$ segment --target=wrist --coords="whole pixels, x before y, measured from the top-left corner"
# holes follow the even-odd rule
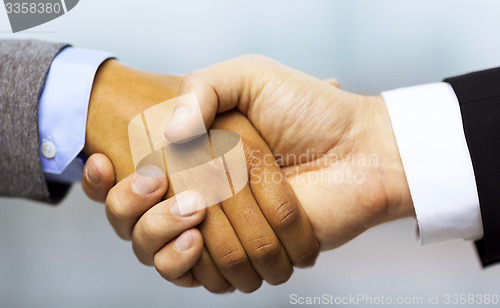
[[[403,165],[400,156],[396,140],[390,119],[384,99],[380,96],[364,96],[362,105],[360,103],[361,110],[360,114],[361,118],[357,120],[365,127],[364,131],[367,132],[364,136],[367,153],[372,153],[377,155],[378,161],[377,171],[383,188],[385,192],[383,211],[381,216],[382,222],[390,221],[401,218],[415,216],[412,200]]]
[[[162,75],[138,70],[122,64],[115,60],[108,60],[102,64],[96,75],[91,94],[87,120],[85,146],[82,152],[88,156],[94,153],[102,153],[109,157],[115,167],[117,182],[134,171],[128,139],[128,125],[131,119],[144,110],[154,105],[174,97],[177,93],[180,77]]]
[[[406,217],[415,217],[415,212],[402,161],[400,156],[398,147],[387,108],[384,100],[382,96],[373,96],[368,98],[369,104],[373,106],[374,114],[373,120],[375,127],[374,142],[373,146],[376,150],[380,158],[380,169],[379,173],[387,195],[387,220],[389,221]]]

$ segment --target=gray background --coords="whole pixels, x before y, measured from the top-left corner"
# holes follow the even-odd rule
[[[140,68],[164,72],[184,73],[226,59],[246,53],[260,53],[322,78],[336,76],[344,88],[364,93],[377,93],[385,89],[436,81],[448,76],[500,65],[499,15],[500,3],[495,1],[334,1],[330,0],[318,1],[176,1],[88,0],[81,2],[69,13],[53,21],[28,31],[12,35],[4,8],[0,8],[0,38],[29,38],[70,42],[76,46],[114,52],[123,61]],[[290,293],[306,296],[364,294],[372,296],[420,296],[439,295],[442,301],[446,293],[500,293],[500,266],[482,270],[470,242],[456,241],[423,247],[418,246],[415,235],[416,225],[412,218],[388,224],[373,229],[341,248],[321,255],[314,269],[297,270],[289,282],[277,287],[264,286],[250,296],[238,293],[222,296],[212,295],[201,289],[181,289],[163,281],[152,268],[143,267],[135,258],[129,244],[115,237],[105,218],[103,206],[87,200],[79,185],[75,185],[69,197],[57,208],[22,200],[0,199],[0,307],[255,307],[288,306]]]

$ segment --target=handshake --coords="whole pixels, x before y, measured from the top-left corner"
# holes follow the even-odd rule
[[[388,113],[382,97],[356,95],[340,90],[336,82],[322,81],[261,56],[250,55],[237,58],[188,74],[183,78],[139,71],[110,59],[101,65],[94,82],[89,106],[84,154],[90,157],[85,166],[82,185],[88,196],[97,201],[105,201],[108,220],[121,238],[132,241],[132,247],[138,259],[146,265],[154,266],[161,276],[174,284],[185,287],[203,286],[214,294],[234,291],[251,292],[259,288],[263,280],[273,285],[284,283],[290,278],[294,267],[313,266],[319,252],[341,246],[372,226],[397,219],[415,215],[408,185]],[[161,102],[190,93],[197,95],[199,107],[180,101],[171,108],[174,114],[163,125],[165,139],[172,143],[181,143],[197,133],[200,112],[205,128],[234,131],[240,135],[249,181],[230,198],[211,206],[200,192],[187,190],[175,195],[168,169],[146,164],[134,171],[127,134],[129,122],[137,115]],[[212,189],[219,189],[213,180]]]

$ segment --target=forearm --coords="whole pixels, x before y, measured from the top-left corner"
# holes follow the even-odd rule
[[[47,184],[44,178],[39,156],[40,150],[37,121],[38,111],[38,100],[43,89],[44,82],[52,60],[65,45],[35,41],[7,40],[0,40],[0,135],[4,145],[0,151],[0,170],[2,174],[0,181],[0,195],[15,197],[23,197],[48,202],[54,202],[60,200],[67,190],[60,187],[53,190]]]

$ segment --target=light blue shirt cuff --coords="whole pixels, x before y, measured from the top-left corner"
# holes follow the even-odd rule
[[[65,183],[80,181],[82,175],[84,163],[78,156],[84,147],[88,107],[90,96],[95,75],[99,67],[106,59],[113,58],[112,54],[104,52],[74,48],[66,48],[59,53],[52,62],[38,106],[38,113],[41,163],[43,171],[47,180]]]

